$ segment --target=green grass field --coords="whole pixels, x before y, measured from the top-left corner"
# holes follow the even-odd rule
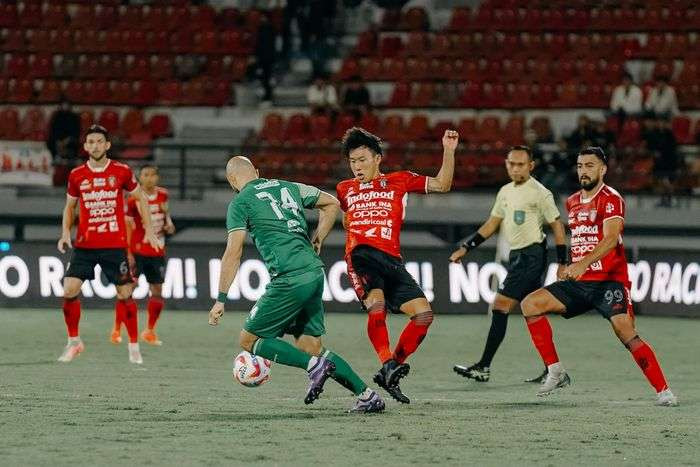
[[[574,382],[570,388],[545,400],[534,397],[536,386],[520,382],[541,369],[520,316],[511,317],[508,335],[495,361],[490,383],[466,381],[452,372],[452,365],[479,357],[489,322],[485,316],[438,316],[422,347],[410,361],[413,369],[402,386],[413,402],[405,407],[391,401],[382,415],[351,415],[344,413],[354,399],[330,379],[322,396],[312,407],[302,404],[307,379],[302,372],[274,364],[270,382],[257,389],[244,388],[231,379],[231,361],[237,351],[237,333],[245,315],[229,311],[218,328],[208,327],[206,312],[164,312],[159,333],[165,344],[159,348],[142,346],[145,363],[141,368],[128,363],[126,346],[115,347],[106,340],[113,316],[110,312],[85,310],[80,329],[87,351],[71,364],[55,363],[66,340],[61,311],[1,310],[0,315],[0,459],[1,465],[285,465],[526,464],[699,465],[700,453],[698,438],[700,379],[697,361],[700,320],[639,317],[640,332],[655,348],[681,406],[676,408],[653,407],[654,394],[629,354],[613,336],[606,321],[593,314],[569,321],[552,318],[559,353]],[[365,334],[364,315],[328,315],[326,346],[342,354],[368,382],[378,365]],[[405,322],[402,316],[390,316],[393,342]]]

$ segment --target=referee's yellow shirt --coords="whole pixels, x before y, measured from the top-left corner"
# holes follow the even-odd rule
[[[502,218],[501,229],[512,249],[519,249],[544,241],[543,223],[549,224],[557,219],[560,215],[551,192],[534,178],[530,177],[524,184],[517,185],[513,182],[506,184],[499,190],[495,203],[491,212],[491,216]]]

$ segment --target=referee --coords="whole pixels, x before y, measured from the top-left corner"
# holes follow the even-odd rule
[[[491,362],[505,335],[507,324],[508,313],[529,293],[542,287],[548,264],[547,257],[546,235],[543,231],[543,224],[548,224],[554,233],[559,271],[568,262],[565,240],[565,231],[551,192],[530,175],[534,167],[531,150],[526,146],[513,146],[508,153],[506,163],[507,173],[512,181],[500,189],[489,218],[476,232],[469,236],[449,258],[453,262],[460,262],[462,258],[496,232],[501,227],[510,246],[508,273],[494,300],[492,314],[492,321],[481,360],[470,366],[455,365],[453,370],[463,376],[481,382],[489,381]],[[542,382],[547,373],[546,368],[543,374],[526,382]]]

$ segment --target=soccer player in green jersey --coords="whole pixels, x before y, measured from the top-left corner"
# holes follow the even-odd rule
[[[272,277],[265,292],[252,309],[241,332],[239,342],[243,349],[261,357],[289,366],[297,367],[307,371],[310,382],[304,402],[308,405],[318,398],[328,377],[333,378],[359,398],[349,412],[383,412],[385,404],[378,394],[367,386],[343,358],[322,346],[321,337],[325,332],[322,296],[324,287],[323,264],[318,255],[324,240],[334,224],[339,208],[339,202],[335,197],[308,185],[281,180],[260,178],[258,172],[247,157],[237,156],[229,160],[226,170],[228,181],[238,194],[229,205],[227,216],[228,241],[221,263],[218,298],[209,312],[209,325],[217,325],[223,313],[228,290],[233,282],[239,268],[246,231],[250,234]],[[320,210],[317,230],[310,240],[308,236],[304,208]],[[290,333],[295,339],[295,346],[279,338]]]

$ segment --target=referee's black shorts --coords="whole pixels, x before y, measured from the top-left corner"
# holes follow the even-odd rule
[[[547,269],[548,264],[547,259],[547,245],[545,239],[541,243],[533,244],[523,248],[510,251],[507,276],[498,291],[502,295],[515,300],[520,301],[530,293],[542,287]]]

